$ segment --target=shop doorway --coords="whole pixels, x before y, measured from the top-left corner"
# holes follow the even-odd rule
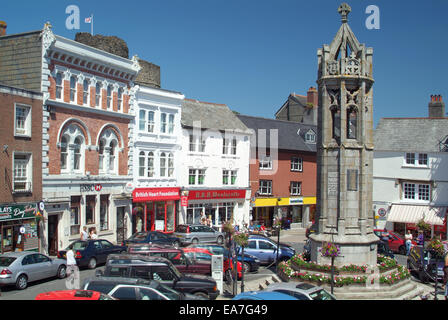
[[[117,244],[120,245],[126,240],[126,222],[125,207],[118,207],[117,210],[117,217],[116,222],[117,220],[116,228],[117,240]]]
[[[48,252],[50,256],[57,256],[58,250],[58,231],[59,215],[49,215],[48,218]]]

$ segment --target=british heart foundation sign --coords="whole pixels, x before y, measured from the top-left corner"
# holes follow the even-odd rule
[[[133,201],[136,202],[157,201],[161,201],[180,200],[180,188],[141,188],[133,190]]]

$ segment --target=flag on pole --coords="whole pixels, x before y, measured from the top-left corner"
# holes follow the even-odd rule
[[[89,18],[85,18],[85,23],[91,23],[92,21],[92,17],[87,17]]]
[[[90,17],[86,18],[85,19],[85,23],[87,23],[91,24],[91,33],[93,36],[93,13]]]

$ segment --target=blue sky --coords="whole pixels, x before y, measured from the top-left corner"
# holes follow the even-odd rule
[[[0,19],[7,21],[9,34],[41,29],[46,21],[50,21],[56,34],[73,39],[77,31],[90,32],[90,25],[84,23],[84,18],[94,13],[94,33],[119,36],[127,42],[131,56],[135,54],[161,67],[162,88],[182,92],[188,98],[211,102],[227,104],[230,108],[244,114],[272,118],[291,92],[305,95],[309,87],[316,86],[317,70],[317,50],[324,44],[330,44],[341,23],[337,9],[342,1],[326,0],[303,1],[295,0],[168,0],[86,1],[82,0],[32,1],[15,0],[2,3]],[[374,117],[376,125],[380,117],[426,117],[430,94],[441,94],[448,101],[446,81],[448,70],[447,50],[448,12],[448,1],[442,0],[414,1],[358,0],[348,2],[352,9],[349,19],[349,24],[360,42],[374,48]],[[68,16],[65,12],[67,5],[77,5],[81,13],[81,30],[69,30],[64,26]],[[376,5],[380,10],[380,30],[366,29],[365,22],[369,15],[365,12],[367,5]]]

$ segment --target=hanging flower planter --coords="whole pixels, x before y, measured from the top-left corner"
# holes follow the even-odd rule
[[[35,216],[35,218],[38,225],[41,222],[45,222],[45,218],[44,217],[40,212],[41,211],[38,211]]]
[[[426,232],[431,230],[431,225],[425,222],[424,219],[422,219],[416,224],[418,225],[416,225],[419,230]]]
[[[340,256],[340,247],[337,245],[331,242],[325,242],[320,250],[320,251],[323,257],[326,257],[335,258],[339,256]]]
[[[441,257],[443,257],[445,254],[445,249],[443,244],[440,240],[436,239],[432,239],[428,245],[428,248],[434,251]]]

